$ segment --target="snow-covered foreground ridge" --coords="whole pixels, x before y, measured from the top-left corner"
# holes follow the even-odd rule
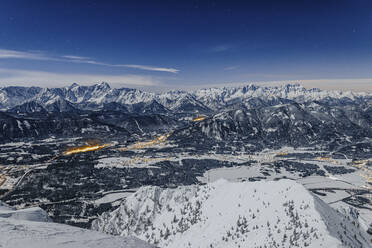
[[[184,186],[174,189],[164,189],[154,186],[144,187],[124,200],[119,208],[110,213],[106,213],[93,223],[92,228],[107,233],[124,236],[132,235],[161,247],[224,247],[358,247],[371,247],[366,234],[357,228],[357,224],[352,224],[353,220],[342,215],[311,194],[301,185],[289,180],[282,180],[274,182],[253,182],[234,183],[220,180],[216,182],[201,186]]]
[[[154,247],[134,238],[116,237],[92,231],[55,223],[48,222],[47,214],[39,208],[33,208],[21,210],[15,210],[3,205],[0,201],[0,247],[7,248],[89,248],[149,248]]]

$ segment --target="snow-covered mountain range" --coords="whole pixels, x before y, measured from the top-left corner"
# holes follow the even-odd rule
[[[295,146],[307,146],[319,144],[335,147],[347,143],[372,137],[372,94],[336,91],[325,91],[317,89],[306,89],[298,84],[271,87],[252,85],[241,87],[203,89],[191,92],[173,90],[165,93],[154,93],[125,88],[111,88],[106,82],[89,86],[80,86],[76,84],[62,88],[10,87],[0,88],[0,108],[6,111],[0,112],[0,136],[4,140],[12,140],[24,137],[47,137],[48,135],[71,136],[92,134],[102,136],[109,134],[121,134],[127,137],[133,134],[141,135],[148,132],[161,130],[165,132],[174,131],[171,139],[185,142],[192,146],[205,143],[205,139],[228,142],[252,143],[260,148],[288,145]],[[206,116],[205,120],[193,124],[190,120],[194,117],[202,114]]]
[[[142,188],[135,193],[123,200],[119,208],[111,212],[104,213],[100,218],[93,223],[93,229],[116,235],[125,236],[132,235],[161,247],[212,247],[217,248],[240,247],[340,247],[344,244],[348,247],[371,247],[367,234],[360,230],[352,214],[344,215],[336,211],[310,193],[301,185],[289,180],[283,180],[275,182],[248,182],[234,183],[222,180],[202,186],[183,186],[176,189],[164,189],[152,186]]]
[[[114,103],[126,106],[138,104],[153,105],[153,112],[164,112],[168,111],[177,112],[196,112],[203,113],[218,110],[237,103],[243,103],[250,104],[250,100],[258,98],[268,103],[278,101],[282,99],[293,100],[297,102],[302,102],[326,99],[340,101],[358,101],[372,98],[372,94],[336,91],[327,91],[316,89],[306,89],[298,84],[290,84],[281,86],[269,87],[250,84],[242,87],[228,87],[203,89],[190,92],[175,90],[163,93],[145,92],[137,89],[121,88],[120,89],[112,88],[104,82],[90,86],[81,86],[77,84],[73,84],[67,87],[59,88],[19,87],[10,86],[0,88],[0,109],[7,110],[14,108],[15,111],[37,111],[42,106],[48,111],[72,111],[74,108],[95,110],[104,108],[105,104]],[[27,106],[18,106],[23,104]]]

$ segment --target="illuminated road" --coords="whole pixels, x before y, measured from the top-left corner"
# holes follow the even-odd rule
[[[68,150],[63,153],[65,155],[69,155],[79,153],[93,151],[100,150],[111,145],[107,144],[104,144],[102,145],[96,145],[88,146],[84,146],[73,148]]]
[[[124,151],[131,150],[147,148],[164,143],[172,133],[173,132],[171,132],[164,135],[162,135],[153,139],[153,140],[141,142],[138,142],[134,144],[124,148],[119,148],[118,150]]]

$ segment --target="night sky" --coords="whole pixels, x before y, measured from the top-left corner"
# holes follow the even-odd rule
[[[85,84],[103,80],[118,86],[137,86],[174,88],[215,85],[225,85],[229,83],[292,80],[301,80],[336,85],[340,88],[363,82],[363,87],[372,87],[372,1],[346,1],[207,1],[102,1],[74,1],[2,0],[0,6],[0,85],[21,84],[25,85],[62,86],[76,82]]]

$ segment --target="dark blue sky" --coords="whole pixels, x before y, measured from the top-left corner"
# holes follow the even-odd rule
[[[202,85],[229,82],[266,81],[304,79],[372,78],[372,1],[299,1],[164,1],[78,1],[31,1],[3,0],[0,9],[0,82],[15,82],[23,80],[46,82],[48,77],[54,83],[68,84],[71,80],[76,81],[108,79],[115,83],[123,79],[128,84],[167,85],[177,87],[188,85]],[[64,56],[76,56],[85,58],[68,57]]]

